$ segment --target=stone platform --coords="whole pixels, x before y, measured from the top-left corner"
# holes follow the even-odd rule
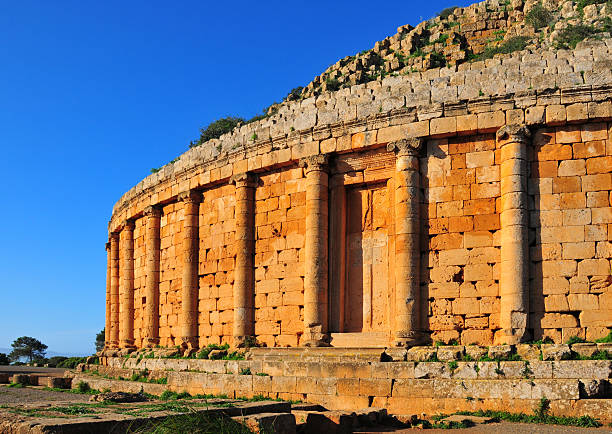
[[[195,394],[225,394],[231,398],[261,396],[275,399],[298,400],[320,405],[331,410],[351,410],[370,407],[384,408],[391,414],[426,414],[431,415],[461,411],[492,410],[531,413],[542,399],[549,400],[552,414],[570,416],[588,415],[612,423],[612,360],[562,360],[564,345],[552,345],[548,349],[544,344],[538,353],[531,352],[532,359],[502,361],[516,357],[517,348],[491,347],[479,359],[488,361],[461,361],[454,358],[466,359],[471,350],[473,355],[477,348],[451,347],[424,347],[404,353],[403,360],[393,359],[385,350],[315,349],[259,349],[249,354],[250,360],[223,360],[108,358],[103,360],[103,365],[83,365],[73,379],[73,385],[83,380],[96,389],[139,391],[158,394],[165,390]],[[151,380],[164,379],[165,384],[122,381],[118,377],[129,378],[134,374],[144,375]],[[407,361],[408,354],[431,360],[447,357],[445,361]]]

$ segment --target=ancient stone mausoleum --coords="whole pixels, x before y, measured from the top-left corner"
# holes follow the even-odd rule
[[[192,149],[127,192],[114,207],[109,227],[106,320],[106,348],[133,348],[180,345],[191,350],[212,343],[239,346],[253,338],[267,347],[306,346],[383,347],[442,341],[486,345],[550,338],[561,343],[574,336],[590,340],[607,335],[612,327],[612,103],[611,40],[580,43],[574,51],[517,52],[505,57],[389,77],[283,104],[275,114]]]

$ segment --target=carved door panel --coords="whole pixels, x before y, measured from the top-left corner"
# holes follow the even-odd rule
[[[346,266],[344,332],[355,332],[386,331],[387,317],[388,281],[388,211],[387,189],[383,186],[378,185],[348,189],[347,194],[347,247],[346,251],[347,259]]]

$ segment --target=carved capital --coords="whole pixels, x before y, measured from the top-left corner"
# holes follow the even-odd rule
[[[200,192],[193,190],[189,190],[178,194],[178,201],[188,203],[200,203],[202,200],[202,195]]]
[[[135,221],[131,219],[128,219],[124,221],[122,225],[122,230],[133,231],[135,227]]]
[[[111,242],[109,241],[110,242],[106,242],[105,244],[105,248],[108,252],[110,250],[111,246]]]
[[[147,217],[161,217],[162,211],[161,207],[157,205],[152,205],[154,206],[149,206],[144,209],[143,215]]]
[[[327,172],[329,168],[329,154],[318,154],[300,159],[299,164],[300,167],[304,168],[306,173],[313,171],[323,171]]]
[[[530,129],[524,125],[505,125],[497,131],[496,137],[498,142],[502,141],[506,142],[515,143],[521,143],[525,144],[529,142],[531,135]]]
[[[403,139],[393,142],[387,143],[387,150],[394,152],[399,156],[418,156],[423,145],[425,141],[424,138],[415,138]]]
[[[119,240],[120,233],[119,232],[119,228],[118,231],[110,233],[109,238],[109,243],[116,242]]]
[[[257,186],[258,177],[254,173],[250,172],[246,172],[242,173],[233,175],[230,179],[230,183],[234,184],[238,187],[251,187],[253,188]]]

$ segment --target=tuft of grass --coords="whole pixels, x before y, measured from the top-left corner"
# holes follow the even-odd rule
[[[585,343],[586,341],[586,340],[577,336],[573,336],[569,338],[566,343],[569,345],[572,345],[578,343]]]
[[[142,427],[135,429],[129,428],[127,433],[152,434],[203,434],[207,433],[226,434],[251,434],[252,432],[247,426],[225,416],[217,414],[210,414],[203,412],[197,412],[193,410],[187,414],[176,416],[169,416],[159,421],[150,421]]]
[[[20,383],[11,382],[7,387],[12,388],[23,388],[25,387],[24,384]]]
[[[246,369],[242,369],[239,373],[239,375],[252,375],[250,368],[244,368]]]
[[[455,371],[458,367],[458,362],[453,360],[448,362],[448,367],[451,372],[451,373]]]
[[[612,329],[609,334],[606,336],[602,338],[596,339],[595,340],[596,343],[612,343]]]
[[[455,413],[461,415],[468,415],[491,418],[497,421],[506,421],[516,423],[545,424],[583,427],[599,427],[603,425],[596,419],[590,416],[571,417],[555,416],[548,413],[548,411],[542,414],[538,415],[539,411],[544,409],[541,401],[533,415],[522,413],[512,413],[503,411],[481,410],[471,412],[467,411],[463,411]]]

